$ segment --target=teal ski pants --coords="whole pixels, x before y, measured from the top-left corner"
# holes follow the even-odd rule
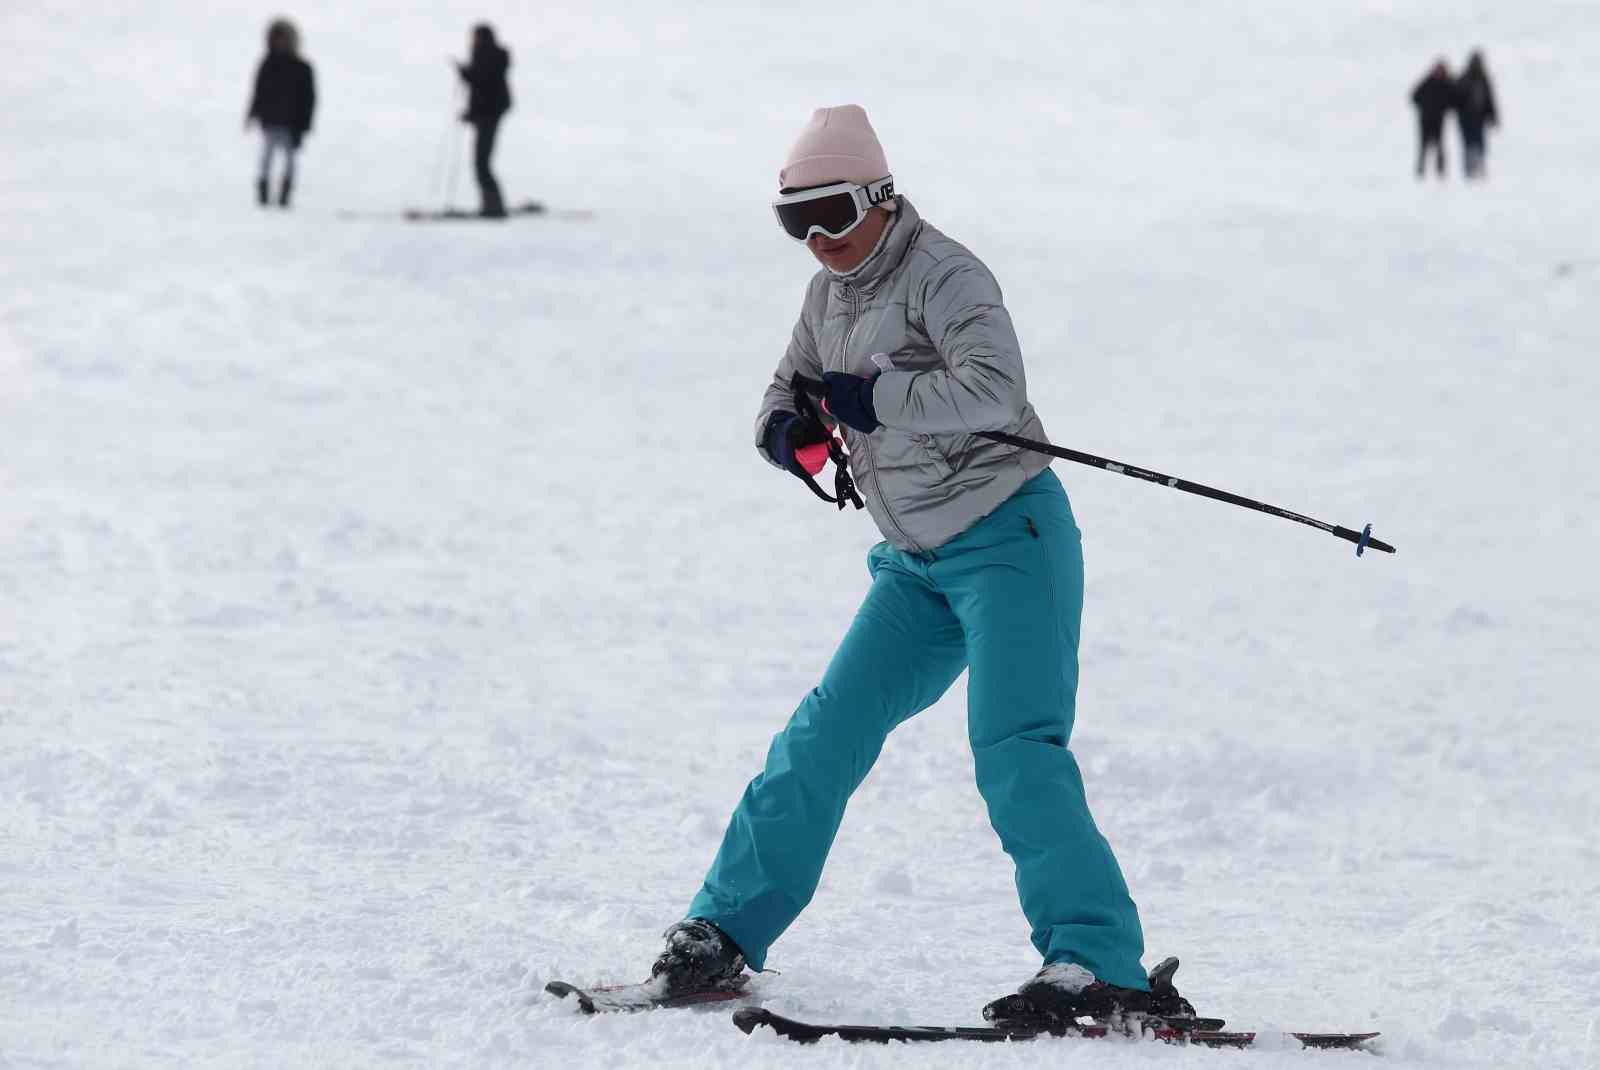
[[[880,542],[868,555],[872,586],[824,675],[771,743],[764,770],[747,786],[689,915],[712,921],[737,942],[753,969],[763,968],[769,948],[811,900],[847,804],[895,726],[938,701],[965,668],[968,672],[968,728],[978,784],[993,827],[1014,864],[1016,885],[1034,945],[1048,963],[1078,963],[1109,983],[1144,990],[1143,937],[1136,909],[1112,851],[1090,815],[1078,766],[1067,744],[1073,723],[1083,582],[1081,540],[1065,492],[1048,468],[973,527],[932,552],[912,554]]]

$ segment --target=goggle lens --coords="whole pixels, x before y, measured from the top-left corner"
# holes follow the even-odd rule
[[[864,216],[858,209],[855,198],[847,191],[797,203],[777,204],[775,208],[779,221],[788,235],[798,241],[805,241],[813,228],[817,226],[834,238],[842,237],[856,226]]]

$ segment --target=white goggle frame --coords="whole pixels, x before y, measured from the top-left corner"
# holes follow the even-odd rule
[[[773,211],[785,233],[796,241],[805,242],[812,236],[819,234],[832,239],[842,238],[861,224],[870,209],[887,201],[895,196],[893,175],[889,175],[864,186],[846,181],[781,195],[772,201]],[[780,211],[783,207],[848,193],[855,207],[854,219],[835,233],[814,222],[804,236],[797,237],[789,233]]]

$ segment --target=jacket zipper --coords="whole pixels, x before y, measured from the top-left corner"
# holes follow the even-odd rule
[[[841,365],[840,369],[843,373],[848,371],[848,349],[858,318],[860,309],[858,302],[859,292],[853,287],[845,284],[844,289],[850,301],[850,320],[841,350]]]

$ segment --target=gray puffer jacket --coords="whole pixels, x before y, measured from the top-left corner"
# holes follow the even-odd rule
[[[814,380],[827,370],[871,377],[881,370],[872,398],[881,426],[868,436],[841,425],[858,489],[883,536],[900,549],[919,553],[937,548],[988,514],[1049,463],[1046,456],[974,436],[974,432],[993,429],[1044,441],[1043,427],[1028,401],[1020,349],[997,282],[981,260],[923,220],[903,196],[897,214],[869,258],[847,276],[821,270],[812,278],[788,348],[766,392],[756,423],[756,447],[773,463],[764,446],[766,425],[775,413],[796,411],[789,381],[796,371]]]

